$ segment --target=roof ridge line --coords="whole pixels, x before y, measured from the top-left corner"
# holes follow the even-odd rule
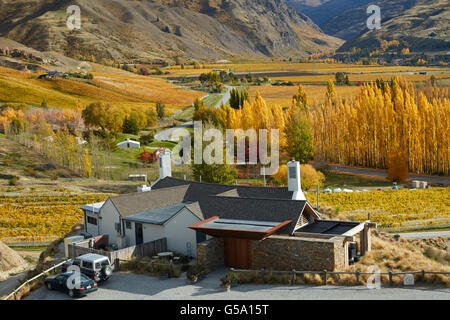
[[[171,179],[179,181],[186,182],[186,184],[196,183],[197,184],[214,185],[230,187],[241,188],[264,188],[283,189],[288,187],[275,187],[255,186],[251,186],[239,185],[221,184],[217,183],[201,182],[197,181],[187,180],[171,177],[165,177],[165,178],[161,180],[167,179]]]
[[[306,200],[286,199],[276,198],[266,198],[248,197],[235,197],[229,196],[211,195],[207,195],[210,197],[214,197],[232,199],[242,199],[261,200],[268,200],[272,201],[274,200],[278,201],[295,202],[309,202]]]

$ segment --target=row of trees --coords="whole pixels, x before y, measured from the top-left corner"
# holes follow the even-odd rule
[[[448,175],[450,171],[450,143],[449,139],[450,115],[450,102],[447,91],[436,89],[428,90],[428,94],[417,90],[413,84],[394,78],[390,83],[366,84],[362,86],[359,94],[353,99],[346,101],[342,101],[338,98],[333,86],[329,84],[328,100],[325,104],[314,107],[310,113],[310,119],[313,127],[314,147],[314,152],[317,159],[345,164],[377,168],[383,168],[395,166],[395,162],[405,160],[410,171],[432,174],[443,174]]]

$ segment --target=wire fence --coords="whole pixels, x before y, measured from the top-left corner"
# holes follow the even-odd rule
[[[17,288],[3,299],[4,300],[10,300],[11,298],[15,298],[12,300],[16,300],[16,296],[18,292],[27,285],[28,285],[33,282],[53,271],[57,271],[55,270],[69,260],[64,260],[39,274],[27,280],[23,283]]]

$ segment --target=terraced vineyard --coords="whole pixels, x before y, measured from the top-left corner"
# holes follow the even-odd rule
[[[332,206],[339,214],[349,219],[359,221],[365,221],[370,213],[370,220],[377,223],[383,228],[413,227],[432,226],[446,224],[450,223],[450,188],[430,188],[423,190],[404,189],[398,190],[388,190],[365,192],[357,192],[349,193],[345,192],[326,194],[320,193],[320,206]],[[306,196],[311,203],[315,203],[316,193],[308,193]]]
[[[43,192],[21,188],[11,188],[0,188],[0,240],[7,243],[34,241],[35,242],[53,240],[64,235],[83,217],[82,212],[79,207],[85,204],[99,202],[106,199],[108,195],[96,193],[82,193],[64,189],[50,189]]]

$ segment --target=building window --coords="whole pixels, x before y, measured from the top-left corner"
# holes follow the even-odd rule
[[[131,222],[130,221],[126,221],[126,228],[128,229],[132,229],[131,224]]]
[[[93,217],[89,217],[89,215],[87,218],[87,222],[90,224],[97,225],[97,219]]]

